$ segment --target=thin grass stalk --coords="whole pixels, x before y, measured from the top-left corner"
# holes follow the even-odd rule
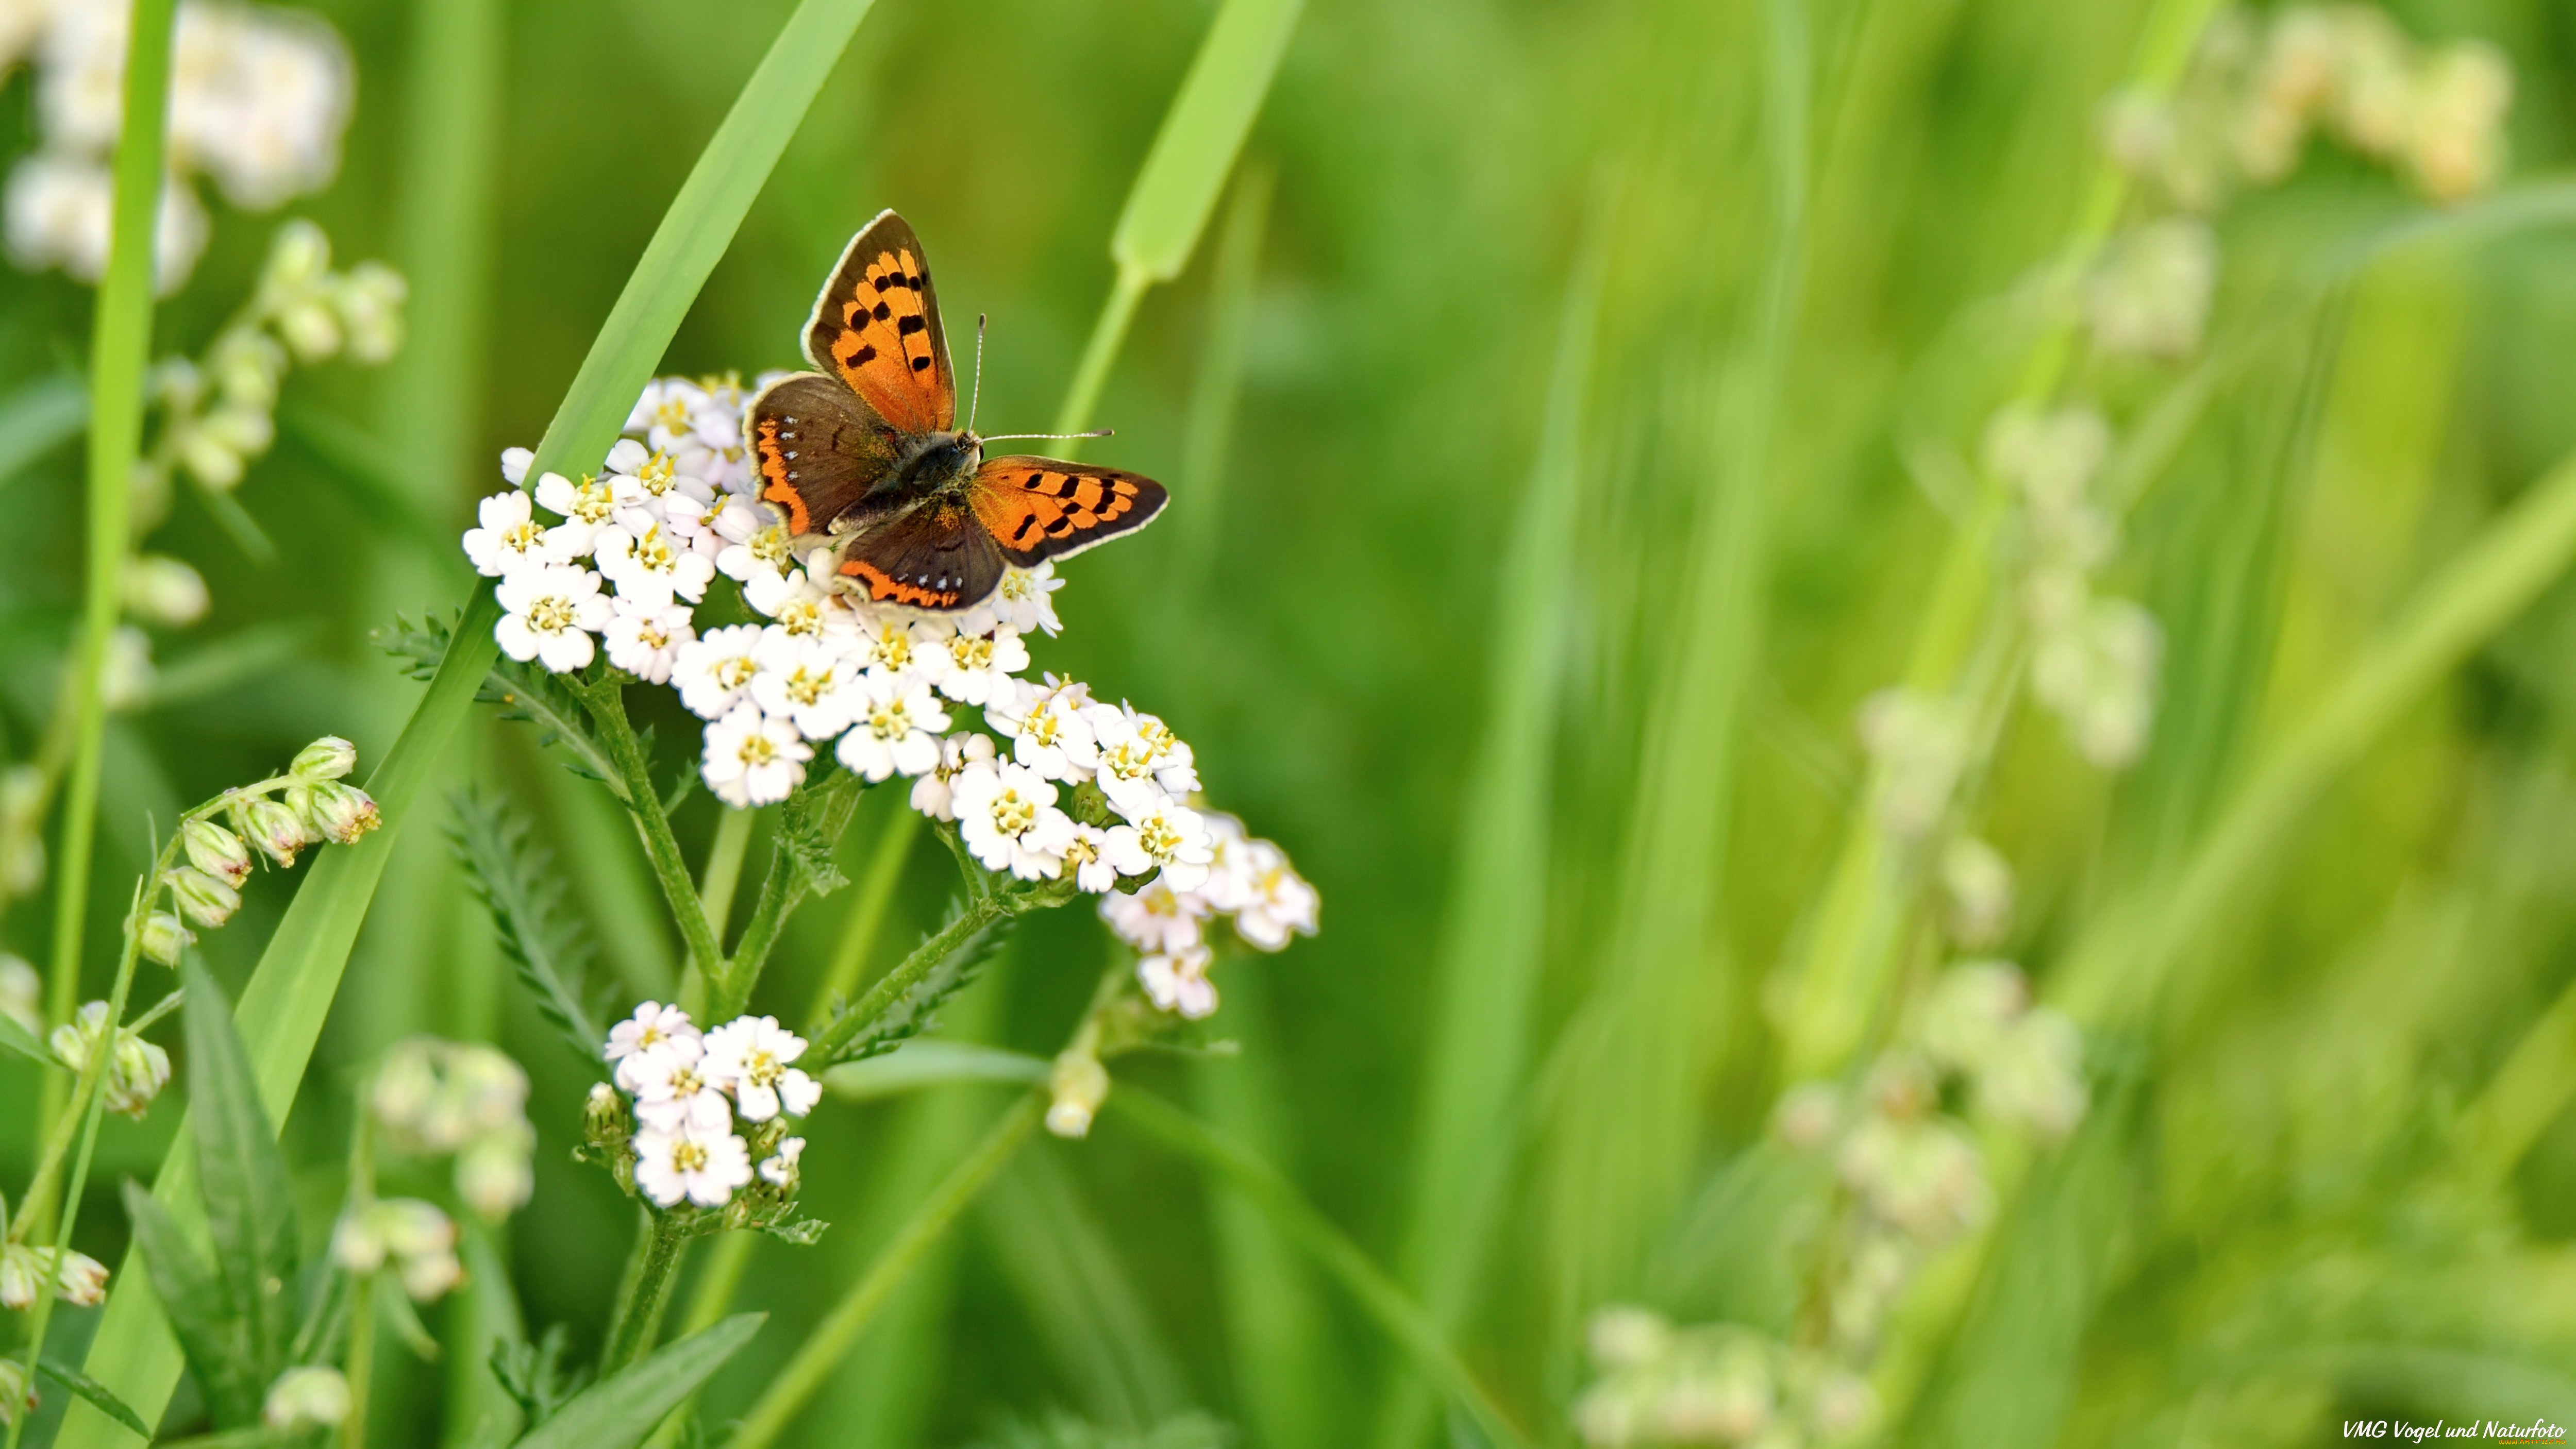
[[[1785,1080],[1828,1076],[1838,1071],[1858,1046],[1883,994],[1914,889],[1915,872],[1902,847],[1880,828],[1874,806],[1885,776],[1875,769],[1845,828],[1844,840],[1813,913],[1795,971],[1792,1003],[1782,1023],[1781,1070]],[[2009,509],[2009,494],[1982,468],[1974,511],[1951,540],[1923,609],[1905,673],[1906,686],[1942,698],[1953,694],[1983,632],[2017,628],[2010,611],[1993,608],[1998,543]],[[2158,0],[2142,32],[2130,90],[2155,97],[2171,93],[2218,6],[2215,0]],[[2043,286],[2059,296],[2077,284],[2127,206],[2128,175],[2106,158],[2098,164],[2072,226]],[[2071,308],[2042,334],[2024,360],[2014,398],[2028,403],[2054,397],[2072,364],[2079,325]]]
[[[1784,401],[1805,269],[1810,59],[1801,0],[1772,0],[1766,7],[1765,146],[1774,213],[1768,260],[1751,300],[1753,324],[1745,343],[1708,411],[1710,475],[1698,504],[1675,620],[1676,637],[1651,706],[1620,856],[1619,893],[1589,994],[1563,1035],[1546,1075],[1559,1085],[1551,1105],[1551,1387],[1570,1385],[1579,1319],[1607,1294],[1625,1290],[1678,1198],[1697,1142],[1699,1083],[1730,992],[1710,967],[1720,961],[1718,900],[1748,686],[1757,675],[1767,566],[1768,498],[1777,457],[1774,420]]]
[[[714,941],[722,942],[752,836],[756,810],[727,808],[722,811],[700,879],[699,895],[702,911]]]
[[[1044,1113],[1043,1097],[1034,1093],[1024,1095],[995,1122],[874,1259],[857,1284],[812,1331],[747,1412],[727,1444],[727,1449],[763,1449],[775,1440],[840,1361],[858,1335],[914,1265],[1027,1139]]]
[[[529,476],[604,456],[672,335],[873,0],[801,0],[684,182],[550,424]],[[235,1009],[271,1121],[284,1121],[394,838],[471,703],[498,650],[490,632],[499,612],[489,586],[473,594],[452,645],[402,735],[366,783],[388,824],[357,845],[325,853],[299,890]],[[130,1253],[92,1343],[87,1371],[149,1421],[163,1409],[182,1366],[178,1348]],[[65,1449],[104,1449],[131,1437],[103,1413],[75,1404],[57,1441]],[[155,1181],[155,1196],[174,1211],[195,1216],[194,1170],[187,1153],[173,1149]]]
[[[2486,1181],[2499,1181],[2511,1172],[2576,1095],[2576,982],[2571,982],[2531,1026],[2460,1118],[2453,1132],[2460,1156]]]
[[[1205,594],[1217,550],[1227,473],[1225,462],[1238,404],[1263,240],[1276,176],[1268,166],[1247,166],[1235,187],[1212,264],[1209,328],[1187,409],[1176,493],[1185,503],[1175,522],[1176,538],[1164,604],[1167,620],[1191,619]]]
[[[1554,752],[1575,573],[1565,540],[1575,528],[1602,295],[1620,201],[1619,174],[1606,166],[1594,177],[1563,301],[1532,471],[1499,572],[1484,716],[1456,833],[1457,858],[1436,960],[1430,1054],[1412,1177],[1403,1263],[1405,1280],[1445,1332],[1459,1327],[1486,1253],[1520,1136],[1514,1125],[1528,1062],[1533,1004],[1544,958]],[[1378,1412],[1374,1443],[1392,1449],[1420,1442],[1435,1402],[1418,1375],[1390,1375]]]
[[[806,1019],[818,1026],[828,1021],[835,1002],[845,1000],[855,987],[882,925],[913,843],[918,837],[923,816],[898,799],[881,830],[862,877],[838,946]]]
[[[154,239],[163,174],[175,0],[132,0],[121,119],[114,157],[110,245],[92,321],[84,598],[66,684],[73,735],[55,868],[57,893],[45,1013],[49,1026],[68,1023],[77,1002],[107,718],[103,682],[106,653],[120,614],[136,461],[139,456],[154,301]],[[59,1076],[48,1072],[41,1098],[42,1121],[59,1112],[65,1087]]]
[[[1283,1234],[1343,1286],[1353,1299],[1474,1421],[1490,1442],[1502,1449],[1525,1449],[1529,1441],[1452,1349],[1438,1325],[1337,1228],[1319,1214],[1276,1169],[1214,1133],[1195,1118],[1141,1088],[1123,1083],[1108,1099],[1108,1106],[1156,1139],[1198,1161],[1263,1209]]]

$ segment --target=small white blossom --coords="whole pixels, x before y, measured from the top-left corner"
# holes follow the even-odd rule
[[[744,510],[753,514],[749,519],[729,508],[720,514],[716,522],[717,531],[729,540],[726,546],[716,554],[715,563],[720,572],[746,584],[765,575],[783,575],[795,567],[793,539],[784,525],[765,514],[766,504]],[[755,524],[745,532],[735,532],[747,523]]]
[[[1025,634],[1039,631],[1052,638],[1060,633],[1061,627],[1051,595],[1064,585],[1055,575],[1053,562],[1042,562],[1034,569],[1008,568],[988,604],[998,622]]]
[[[1131,705],[1094,704],[1084,711],[1099,746],[1097,781],[1113,806],[1131,819],[1161,796],[1183,798],[1200,790],[1192,750],[1155,716],[1136,711]]]
[[[787,720],[769,717],[755,704],[738,705],[705,731],[703,777],[716,796],[738,809],[784,800],[802,781],[813,752]]]
[[[1202,819],[1207,828],[1210,848],[1209,876],[1196,890],[1217,914],[1230,914],[1250,903],[1253,897],[1253,859],[1246,830],[1239,819],[1223,812],[1201,811]]]
[[[891,611],[868,609],[853,613],[854,632],[846,644],[852,658],[879,675],[917,677],[927,684],[935,684],[949,663],[944,641],[949,635],[938,625]]]
[[[792,1065],[806,1050],[807,1042],[779,1025],[775,1018],[746,1016],[707,1032],[705,1068],[709,1076],[731,1091],[743,1120],[764,1123],[782,1112],[802,1118],[821,1100],[822,1084]]]
[[[658,378],[648,383],[626,422],[625,432],[644,434],[651,448],[664,451],[696,435],[698,413],[707,403],[706,391],[685,378]]]
[[[549,533],[549,542],[566,561],[593,553],[600,533],[612,525],[617,510],[634,502],[632,493],[621,495],[615,479],[585,476],[578,485],[559,473],[549,472],[540,477],[536,490],[536,502],[567,520]]]
[[[707,1130],[669,1130],[647,1126],[638,1132],[632,1142],[638,1157],[634,1169],[637,1186],[656,1204],[668,1208],[685,1200],[705,1208],[722,1207],[736,1190],[749,1184],[753,1171],[744,1139],[720,1127]]]
[[[1066,867],[1074,872],[1077,886],[1084,891],[1096,894],[1108,892],[1114,887],[1121,873],[1120,867],[1109,855],[1110,833],[1092,825],[1075,822],[1063,852]]]
[[[830,586],[832,564],[827,550],[815,550],[803,568],[782,573],[756,572],[743,588],[744,600],[755,610],[775,620],[779,629],[794,637],[827,641],[845,652],[859,624],[836,597]]]
[[[604,1049],[604,1059],[618,1064],[616,1070],[617,1084],[630,1092],[638,1089],[629,1064],[642,1055],[657,1050],[688,1062],[696,1062],[702,1051],[701,1035],[684,1010],[649,1000],[640,1004],[630,1018],[616,1024]]]
[[[1159,869],[1161,879],[1175,891],[1194,891],[1208,879],[1212,852],[1206,826],[1197,812],[1170,800],[1157,800],[1129,814],[1129,823],[1110,828],[1105,835],[1105,853],[1120,875],[1141,875]]]
[[[110,1271],[99,1260],[65,1249],[57,1272],[46,1271],[58,1263],[53,1250],[14,1242],[0,1248],[0,1306],[21,1310],[29,1308],[45,1293],[50,1279],[52,1290],[64,1301],[81,1307],[95,1306],[103,1300]]]
[[[1206,973],[1212,961],[1212,953],[1203,946],[1190,946],[1168,953],[1149,954],[1139,959],[1137,970],[1138,981],[1155,1006],[1193,1020],[1205,1018],[1217,1009],[1218,996]]]
[[[674,458],[667,452],[650,450],[632,439],[620,439],[611,449],[603,469],[630,486],[640,508],[658,519],[666,516],[674,505],[684,501],[704,505],[714,497],[713,487],[675,466]]]
[[[737,625],[716,628],[681,646],[671,672],[686,707],[705,720],[721,719],[745,699],[761,668],[760,657],[763,632],[759,626]]]
[[[620,1063],[620,1078],[633,1081],[637,1120],[646,1126],[665,1131],[719,1132],[728,1129],[732,1115],[710,1049],[674,1050],[671,1043],[640,1052]]]
[[[542,565],[503,578],[496,593],[506,613],[495,625],[495,637],[503,651],[517,661],[539,660],[550,672],[565,673],[585,668],[596,654],[591,632],[605,628],[615,611],[610,600],[599,593],[600,576],[590,570],[566,565]]]
[[[681,649],[695,640],[691,611],[685,604],[673,603],[662,605],[621,595],[615,602],[616,611],[603,632],[611,665],[654,685],[668,682]]]
[[[657,517],[648,521],[640,514],[620,513],[621,521],[599,532],[595,544],[599,571],[616,583],[620,594],[663,607],[677,598],[694,603],[701,600],[716,570],[708,558],[676,542]],[[630,522],[645,525],[639,530],[629,526]]]
[[[1159,877],[1133,893],[1116,892],[1103,897],[1099,912],[1117,936],[1146,953],[1167,953],[1198,946],[1203,938],[1202,924],[1211,913],[1204,899],[1192,893],[1178,892]]]
[[[924,682],[903,676],[871,674],[863,679],[864,700],[853,726],[841,738],[835,754],[845,768],[875,783],[895,774],[928,777],[942,762],[942,741],[939,733],[951,723]]]
[[[1012,763],[973,766],[960,773],[953,783],[953,800],[962,839],[970,852],[990,870],[1006,871],[1023,880],[1049,878],[1061,873],[1063,849],[1071,837],[1072,822],[1055,804],[1058,788],[1033,771]]]
[[[938,673],[937,686],[941,692],[957,702],[981,706],[996,698],[1010,699],[1017,683],[1013,676],[1029,666],[1029,654],[1017,631],[1002,625],[989,636],[957,634],[944,641],[949,665]]]
[[[533,519],[529,497],[514,489],[483,498],[478,505],[478,527],[465,531],[463,548],[479,575],[498,578],[540,564],[568,562],[571,556],[552,541],[550,531]]]
[[[746,501],[729,494],[718,494],[704,500],[675,493],[663,500],[663,514],[673,539],[714,562],[731,542],[724,530],[729,518],[746,534],[757,529],[761,520]]]
[[[803,1138],[790,1136],[777,1143],[773,1156],[763,1161],[758,1168],[759,1177],[775,1185],[791,1188],[795,1186],[799,1175],[799,1162],[807,1141]]]
[[[841,734],[868,706],[871,699],[858,669],[817,639],[778,632],[765,635],[759,647],[759,670],[751,685],[752,700],[772,719],[789,719],[807,739],[823,740]]]
[[[909,799],[912,808],[928,817],[944,821],[956,820],[952,787],[958,776],[971,767],[990,763],[995,757],[995,748],[990,737],[979,733],[963,733],[946,737],[940,743],[940,756],[937,764],[915,781]]]
[[[1014,759],[1048,777],[1072,785],[1091,780],[1099,757],[1091,723],[1084,712],[1092,703],[1087,685],[1050,674],[1044,687],[1020,682],[1015,689],[986,702],[987,721],[1012,739]]]
[[[1317,933],[1320,899],[1313,886],[1295,872],[1284,852],[1266,839],[1246,842],[1248,897],[1234,912],[1235,931],[1245,942],[1267,952],[1283,949],[1295,933],[1311,936]]]
[[[533,462],[533,451],[524,447],[511,447],[503,450],[499,458],[502,476],[515,488],[524,483],[527,473]]]

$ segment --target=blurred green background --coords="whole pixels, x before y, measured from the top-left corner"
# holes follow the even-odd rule
[[[1454,1322],[1464,1359],[1537,1441],[1571,1443],[1587,1318],[1612,1301],[1795,1334],[1817,1187],[1763,1143],[1782,1082],[1859,1059],[1783,1065],[1871,775],[1853,723],[1866,697],[1906,676],[1947,555],[1972,519],[1981,433],[2057,320],[2032,292],[2104,185],[2099,114],[2153,39],[2146,2],[1311,0],[1217,217],[1184,275],[1147,295],[1096,414],[1118,432],[1088,455],[1170,481],[1171,519],[1075,563],[1039,662],[1163,714],[1195,747],[1210,797],[1286,847],[1325,898],[1321,937],[1219,970],[1231,1059],[1130,1058],[1120,1075],[1192,1105],[1281,1166],[1320,1210]],[[2074,360],[2067,383],[2129,436],[2200,389],[2101,577],[2164,627],[2153,743],[2125,772],[2088,765],[2049,714],[2011,688],[1954,816],[2011,860],[2020,904],[2000,947],[2051,1001],[2078,949],[2136,968],[2140,999],[2086,1013],[2087,1125],[2007,1172],[1993,1232],[1926,1271],[1877,1363],[1890,1443],[2322,1444],[2348,1419],[2576,1416],[2576,592],[2554,585],[2349,739],[2173,942],[2168,891],[2334,691],[2388,659],[2387,628],[2576,443],[2576,214],[2554,180],[2576,136],[2576,11],[2541,0],[2424,0],[2385,7],[2417,39],[2488,39],[2513,66],[2509,174],[2446,227],[2331,269],[2437,211],[2385,169],[2319,141],[2295,176],[2220,212],[2218,295],[2196,360]],[[155,543],[205,573],[213,613],[155,641],[162,687],[111,723],[86,996],[99,992],[148,825],[334,731],[380,759],[417,697],[368,632],[465,596],[453,543],[505,445],[534,443],[677,184],[790,8],[780,1],[334,0],[359,96],[338,182],[292,209],[411,278],[410,345],[390,366],[298,371],[281,439],[236,495],[278,547],[256,563],[185,493]],[[1007,1171],[798,1424],[800,1443],[884,1446],[1014,1441],[1052,1413],[1193,1445],[1225,1422],[1252,1446],[1407,1446],[1474,1432],[1407,1404],[1414,1364],[1244,1208],[1113,1115],[1084,1143],[1042,1142]],[[817,281],[858,224],[894,205],[932,249],[952,335],[989,313],[987,429],[1047,427],[1112,280],[1105,239],[1214,4],[884,0],[868,18],[667,355],[666,373],[785,367]],[[632,1209],[569,1154],[583,1084],[510,978],[446,851],[444,790],[409,820],[287,1133],[314,1225],[329,1221],[356,1075],[403,1034],[493,1035],[535,1076],[539,1185],[505,1244],[524,1321],[596,1341],[627,1245]],[[956,1087],[893,1103],[828,1103],[811,1128],[804,1202],[835,1226],[815,1249],[759,1243],[740,1300],[774,1316],[707,1396],[710,1426],[738,1411],[1002,1098]],[[487,780],[531,810],[631,994],[674,971],[639,851],[604,799],[513,726],[480,715],[449,776]],[[0,739],[21,759],[43,728],[79,595],[79,448],[66,442],[0,480]],[[948,1028],[1051,1055],[1114,947],[1080,909],[1033,922]],[[80,365],[91,293],[58,274],[0,276],[0,387]],[[217,207],[208,257],[155,320],[155,354],[199,349],[248,288],[277,220]],[[1928,886],[1897,862],[1885,975],[1833,1005],[1873,1042],[1941,958]],[[460,1364],[386,1350],[374,1442],[456,1442]],[[150,1172],[179,1117],[111,1122],[80,1236],[103,1259],[124,1242],[114,1182]],[[801,914],[757,1004],[798,1020],[848,931],[849,891]],[[917,851],[866,959],[882,968],[938,915],[952,863]],[[297,880],[263,877],[206,956],[237,989]],[[842,847],[857,879],[898,801],[877,791]],[[30,79],[0,89],[0,154],[30,144]],[[25,902],[0,927],[11,950],[43,960],[45,912]],[[25,1179],[31,1111],[0,1113],[10,1181]],[[372,440],[373,477],[313,439],[336,425]],[[2001,539],[1978,608],[2011,608]],[[680,821],[693,853],[714,828],[703,792]],[[436,525],[426,543],[386,503],[390,487]],[[657,697],[668,761],[694,732]],[[6,1100],[33,1104],[35,1075],[9,1062]]]

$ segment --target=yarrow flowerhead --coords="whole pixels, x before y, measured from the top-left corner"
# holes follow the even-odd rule
[[[793,1195],[804,1140],[784,1134],[782,1118],[803,1117],[818,1104],[822,1084],[796,1065],[808,1043],[769,1017],[743,1016],[702,1033],[681,1009],[648,1001],[613,1028],[602,1057],[613,1064],[614,1087],[601,1083],[585,1108],[585,1136],[595,1143],[623,1140],[635,1189],[661,1207],[722,1208],[756,1179]],[[754,1153],[766,1153],[754,1171]]]

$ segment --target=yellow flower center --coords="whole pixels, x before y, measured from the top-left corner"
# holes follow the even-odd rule
[[[747,546],[756,559],[774,566],[791,559],[790,538],[783,524],[773,524],[752,536]]]
[[[636,541],[635,556],[639,566],[656,573],[670,573],[676,570],[676,554],[662,534],[657,523]]]
[[[914,727],[909,715],[908,702],[898,700],[893,703],[879,706],[871,713],[869,723],[871,731],[881,739],[891,740],[910,733]]]
[[[990,667],[993,655],[993,645],[990,639],[982,637],[956,636],[951,641],[952,656],[957,667],[964,670],[978,670]]]
[[[673,396],[658,407],[653,416],[654,424],[667,431],[683,434],[691,429],[691,414],[685,400]]]
[[[820,635],[823,627],[823,610],[819,601],[804,599],[790,600],[781,606],[777,619],[783,630],[791,636],[803,637]]]
[[[541,542],[543,529],[531,519],[513,526],[503,532],[500,539],[503,545],[515,552],[524,553],[534,550]]]
[[[705,1168],[708,1162],[708,1153],[704,1146],[692,1140],[684,1140],[674,1144],[672,1151],[672,1164],[675,1170],[685,1173],[699,1171]]]
[[[711,672],[719,684],[728,691],[741,689],[757,674],[758,666],[754,658],[748,655],[742,655],[719,661]]]
[[[785,687],[790,698],[799,705],[811,707],[833,687],[832,672],[828,668],[817,674],[800,665],[789,677]]]
[[[656,450],[641,468],[636,476],[647,492],[658,497],[668,492],[675,484],[674,466],[670,456]]]
[[[773,1085],[784,1076],[785,1066],[766,1050],[756,1050],[746,1057],[744,1065],[744,1077],[755,1085],[764,1087]]]
[[[582,522],[596,524],[607,522],[613,511],[614,503],[612,489],[591,475],[584,475],[576,490],[572,516]]]
[[[776,755],[775,745],[765,733],[754,733],[745,738],[738,751],[738,757],[746,766],[755,767],[769,765]]]
[[[1032,827],[1038,808],[1033,801],[1024,797],[1015,789],[1007,789],[994,798],[991,812],[994,825],[1001,834],[1015,837]]]
[[[1181,835],[1164,816],[1156,814],[1138,829],[1140,845],[1156,861],[1170,861],[1182,843]]]
[[[549,634],[561,633],[573,627],[575,611],[570,601],[556,596],[546,596],[533,601],[524,615],[531,630]]]

